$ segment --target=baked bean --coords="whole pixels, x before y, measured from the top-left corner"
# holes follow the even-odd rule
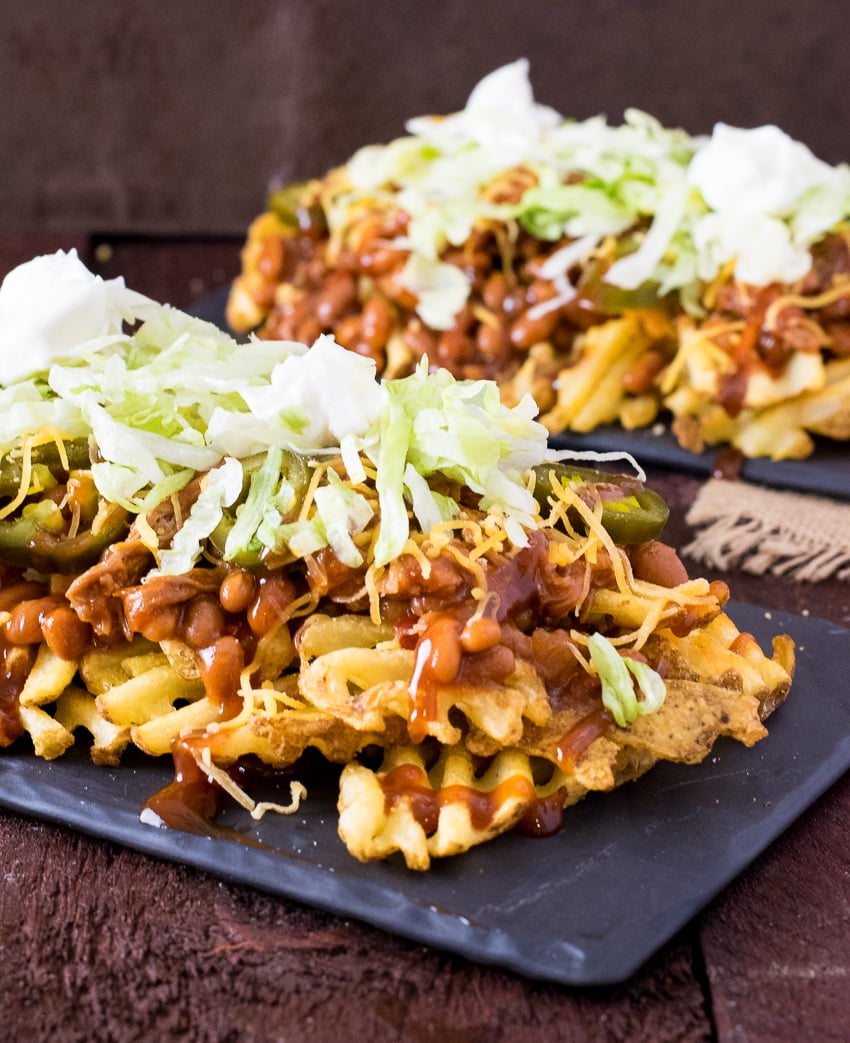
[[[729,646],[730,653],[747,658],[754,652],[758,653],[759,647],[755,638],[751,633],[745,631],[738,634],[733,640]]]
[[[638,544],[631,548],[630,558],[635,578],[664,587],[671,588],[687,581],[687,571],[674,548],[655,539],[646,543]]]
[[[342,346],[351,350],[353,349],[355,344],[361,340],[361,315],[353,314],[343,318],[335,327],[334,334],[336,341]]]
[[[430,643],[430,649],[427,654],[427,667],[430,674],[437,682],[448,683],[456,677],[461,664],[460,624],[458,620],[452,617],[444,616],[438,618],[428,626],[423,635],[420,647],[424,648],[426,641]]]
[[[465,305],[454,317],[454,329],[463,334],[469,334],[477,324],[477,321],[473,310],[469,305]]]
[[[324,332],[323,325],[316,316],[311,314],[307,316],[299,322],[295,330],[295,340],[300,343],[310,345]]]
[[[498,683],[504,681],[515,668],[516,662],[514,653],[506,646],[499,644],[476,654],[465,657],[460,666],[460,679],[462,684],[488,684],[494,682]]]
[[[278,315],[288,330],[294,331],[302,321],[310,317],[312,306],[312,296],[303,291],[296,291],[291,297],[278,303]]]
[[[401,307],[412,310],[416,307],[418,300],[414,293],[403,283],[403,264],[399,264],[396,269],[380,277],[377,281],[378,288],[388,298],[394,301]]]
[[[33,600],[47,595],[47,585],[34,581],[20,581],[0,590],[0,612],[10,611],[16,606],[25,601]]]
[[[533,345],[549,338],[559,319],[559,309],[553,309],[542,314],[532,314],[530,310],[525,312],[514,321],[510,328],[510,340],[514,347],[522,349],[528,349]]]
[[[567,321],[580,330],[585,331],[605,320],[606,315],[595,296],[584,292],[580,292],[562,307],[562,314]]]
[[[10,643],[20,645],[39,643],[42,639],[42,620],[46,614],[58,606],[61,602],[61,598],[54,596],[46,596],[40,598],[24,601],[13,607],[10,612],[10,618],[6,624],[4,632]]]
[[[553,284],[547,280],[540,278],[534,278],[532,282],[525,288],[524,296],[525,300],[529,307],[533,306],[552,299],[557,295],[557,291]]]
[[[219,601],[224,610],[230,613],[238,613],[247,609],[253,599],[255,592],[255,584],[253,576],[248,571],[237,569],[226,575],[221,584],[219,591]]]
[[[300,278],[306,286],[319,287],[323,284],[327,271],[326,264],[323,253],[318,256],[312,256],[303,263],[299,272]]]
[[[273,574],[259,579],[257,591],[248,611],[248,622],[253,635],[260,636],[269,633],[281,619],[285,611],[295,598],[295,587],[291,580],[283,574]]]
[[[845,295],[826,305],[823,309],[821,313],[824,318],[828,320],[850,318],[850,290]],[[817,284],[808,291],[804,288],[802,292],[818,292]]]
[[[431,331],[425,328],[420,319],[414,318],[408,322],[402,333],[402,338],[404,342],[411,351],[416,361],[427,354],[430,359],[435,360],[437,339]]]
[[[386,345],[389,335],[391,316],[390,304],[383,297],[373,296],[366,303],[362,310],[361,333],[362,340],[374,351],[382,350]]]
[[[448,251],[442,256],[442,261],[453,265],[463,272],[471,287],[480,293],[483,289],[491,262],[490,258],[480,252],[463,248]]]
[[[458,366],[471,358],[474,353],[472,339],[454,328],[443,332],[438,339],[436,347],[436,357],[434,361],[447,368],[456,371]]]
[[[91,627],[79,618],[69,605],[60,605],[45,614],[41,622],[41,628],[46,645],[54,655],[66,660],[79,660],[91,640]]]
[[[269,280],[279,280],[282,271],[284,256],[284,248],[283,239],[277,235],[265,239],[261,242],[256,263],[259,271]]]
[[[201,674],[207,697],[218,709],[220,718],[225,720],[234,717],[242,707],[242,700],[239,694],[240,675],[244,667],[244,653],[238,640],[234,636],[225,635],[216,639],[214,643],[200,650],[198,656]]]
[[[731,596],[729,588],[725,581],[719,580],[712,580],[709,585],[709,592],[712,597],[716,598],[721,606],[726,604]]]
[[[510,350],[510,338],[507,330],[502,322],[482,322],[476,333],[476,343],[479,353],[489,362],[497,365],[508,357]]]
[[[502,629],[498,621],[488,617],[482,616],[469,620],[464,627],[461,636],[461,646],[466,653],[479,653],[494,647],[500,642]]]
[[[483,287],[482,296],[484,303],[489,310],[497,313],[502,311],[505,299],[509,290],[507,278],[503,272],[494,272],[487,279]]]
[[[218,600],[214,595],[201,595],[192,599],[183,611],[181,623],[181,633],[185,643],[196,650],[211,644],[221,634],[224,627],[224,615]]]
[[[177,633],[180,621],[181,607],[173,604],[159,607],[156,611],[145,613],[140,617],[138,631],[149,640],[156,642],[172,638]]]
[[[539,376],[532,383],[530,390],[532,397],[537,404],[541,414],[545,413],[554,408],[557,403],[557,391],[553,383],[553,377]]]
[[[825,328],[830,340],[829,346],[833,353],[842,357],[846,357],[850,356],[850,322],[844,321],[825,322]]]
[[[656,378],[665,367],[665,359],[660,352],[650,350],[638,358],[623,378],[623,386],[626,391],[633,394],[640,394],[650,391],[654,385]]]
[[[329,274],[325,284],[317,295],[315,303],[315,313],[316,317],[323,327],[328,328],[356,301],[356,288],[354,280],[348,272],[338,270]]]
[[[513,315],[522,311],[525,305],[524,295],[520,289],[516,289],[505,294],[502,303],[502,312],[506,315]]]
[[[358,266],[361,271],[374,277],[386,275],[392,271],[398,264],[399,256],[399,251],[390,247],[373,246],[358,255]]]
[[[347,246],[357,254],[364,253],[376,241],[386,238],[382,217],[374,213],[370,214],[361,213],[350,227],[347,236]]]

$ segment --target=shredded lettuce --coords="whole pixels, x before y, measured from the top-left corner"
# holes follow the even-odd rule
[[[381,419],[379,448],[375,457],[382,526],[374,552],[378,565],[395,558],[408,538],[409,522],[405,493],[410,491],[414,515],[423,531],[429,531],[435,517],[447,518],[456,508],[446,496],[436,500],[406,471],[409,465],[423,480],[440,473],[480,494],[482,508],[503,512],[513,542],[520,546],[528,542],[522,527],[532,526],[537,505],[522,479],[528,468],[544,459],[547,449],[547,430],[534,419],[538,408],[528,396],[514,409],[502,405],[497,385],[488,381],[458,381],[446,370],[428,373],[425,359],[413,375],[386,383],[387,404]]]
[[[220,522],[223,508],[232,505],[241,492],[243,480],[242,464],[234,458],[228,458],[207,475],[205,485],[192,507],[190,514],[173,538],[171,547],[159,552],[158,571],[163,574],[181,574],[189,571],[202,554],[205,540],[210,536]]]
[[[247,499],[237,510],[235,523],[227,536],[224,549],[224,557],[229,560],[248,550],[264,518],[265,511],[276,490],[280,477],[283,453],[279,447],[269,447],[263,464],[251,475]]]
[[[425,322],[434,329],[443,330],[450,329],[454,321],[454,317],[467,301],[469,286],[466,276],[457,266],[437,261],[413,252],[401,272],[401,284],[417,296],[418,301],[417,310]]]
[[[350,567],[356,568],[363,563],[363,556],[356,546],[352,537],[363,530],[372,519],[374,512],[365,497],[343,484],[337,475],[331,469],[328,473],[329,483],[318,487],[315,491],[314,496],[318,515],[323,525],[327,542],[339,560]]]
[[[626,727],[641,715],[656,712],[664,702],[666,695],[664,681],[658,673],[646,664],[632,658],[621,656],[611,642],[601,634],[595,633],[588,638],[589,654],[602,684],[602,703],[620,727]],[[638,699],[638,691],[642,697]]]
[[[97,451],[91,472],[100,495],[135,512],[147,512],[201,474],[203,488],[170,547],[160,552],[159,571],[173,573],[193,567],[209,538],[226,560],[260,560],[268,552],[307,555],[329,545],[342,562],[356,568],[364,559],[355,537],[374,521],[374,505],[355,488],[374,470],[380,517],[373,553],[378,566],[399,555],[414,524],[425,533],[456,515],[460,506],[446,489],[447,481],[478,494],[482,509],[497,514],[514,546],[527,544],[527,530],[536,526],[537,505],[524,480],[529,468],[552,457],[531,396],[512,408],[504,406],[494,382],[457,380],[446,369],[430,372],[426,358],[409,378],[378,383],[374,364],[323,336],[312,346],[260,340],[241,345],[219,329],[162,304],[146,303],[144,323],[132,332],[121,330],[63,347],[46,372],[0,387],[0,439],[12,447],[24,437],[48,431],[51,437],[91,437]],[[312,491],[313,507],[307,516],[298,518],[311,467],[332,454],[340,454],[348,481],[330,468]],[[0,324],[0,353],[6,349]]]

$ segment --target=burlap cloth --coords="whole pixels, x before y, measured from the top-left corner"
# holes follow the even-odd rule
[[[694,539],[683,551],[710,568],[725,570],[736,568],[756,574],[770,573],[789,576],[802,581],[816,581],[828,578],[850,579],[850,505],[819,497],[771,490],[741,481],[710,479],[701,489],[685,520],[697,531]]]

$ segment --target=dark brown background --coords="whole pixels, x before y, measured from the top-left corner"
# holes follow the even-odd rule
[[[432,0],[156,0],[146,3],[112,0],[67,4],[57,0],[0,0],[0,229],[96,229],[104,232],[239,233],[260,208],[271,183],[318,173],[348,157],[358,145],[399,135],[408,116],[460,109],[474,83],[489,70],[523,55],[530,59],[537,98],[578,119],[603,112],[615,123],[634,105],[693,132],[707,132],[718,118],[744,126],[774,121],[832,162],[850,158],[850,110],[845,106],[850,5],[843,0],[563,0]]]
[[[530,58],[537,98],[578,119],[603,111],[614,121],[632,104],[694,132],[707,132],[717,118],[747,126],[774,120],[832,162],[850,158],[850,109],[845,105],[850,7],[846,0],[698,2],[487,0],[336,0],[145,0],[0,1],[0,274],[37,253],[75,246],[91,268],[184,308],[223,286],[235,274],[244,226],[262,206],[269,183],[321,172],[364,143],[399,135],[409,115],[458,109],[481,74],[522,54]],[[402,939],[64,830],[0,812],[0,987],[7,1000],[0,1039],[71,1043],[179,1040],[242,1043],[307,1039],[319,1043],[356,1039],[438,1043],[627,1043],[845,1043],[849,1018],[850,777],[845,777],[630,981],[609,989],[580,990],[544,985],[417,946]],[[839,581],[810,585],[741,573],[725,576],[739,599],[850,624],[850,587]],[[691,539],[683,518],[700,485],[693,476],[671,473],[652,477],[675,511],[669,538],[678,547]]]

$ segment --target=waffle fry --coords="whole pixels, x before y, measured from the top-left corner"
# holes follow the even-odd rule
[[[84,728],[91,736],[90,757],[96,765],[117,766],[120,762],[122,754],[129,744],[131,736],[129,728],[118,726],[107,720],[99,711],[96,699],[91,693],[76,685],[69,685],[57,700],[53,716],[57,724],[61,725],[69,734],[73,734],[78,728]]]
[[[362,861],[380,859],[401,851],[409,869],[428,870],[432,858],[456,855],[514,828],[548,790],[558,791],[559,779],[556,775],[546,788],[535,786],[528,757],[507,748],[499,753],[481,777],[477,777],[471,755],[461,745],[443,748],[436,762],[427,771],[420,751],[414,747],[390,750],[377,774],[356,764],[344,768],[340,784],[340,835],[351,853]]]
[[[598,718],[570,710],[549,714],[546,724],[526,727],[518,747],[502,746],[482,771],[466,741],[441,747],[430,765],[422,747],[388,748],[378,770],[351,763],[343,771],[340,786],[340,834],[352,855],[366,862],[401,852],[409,869],[429,869],[432,859],[452,855],[484,842],[523,823],[532,832],[539,819],[556,815],[592,791],[607,791],[640,777],[661,759],[695,764],[704,759],[720,736],[729,736],[750,746],[766,736],[764,720],[786,697],[794,666],[793,642],[785,635],[776,639],[773,658],[767,659],[751,635],[740,633],[726,614],[720,614],[691,642],[667,633],[654,638],[670,657],[664,704],[657,712],[640,717],[627,728],[599,729]]]
[[[77,662],[62,659],[56,655],[45,645],[40,645],[33,665],[19,696],[19,702],[21,707],[38,707],[55,701],[72,681],[77,671]]]
[[[115,724],[128,726],[142,724],[171,710],[174,702],[179,699],[196,700],[204,695],[204,687],[200,681],[186,681],[178,676],[163,657],[157,656],[153,663],[147,659],[146,668],[121,684],[115,685],[99,698],[99,707],[104,716]]]

